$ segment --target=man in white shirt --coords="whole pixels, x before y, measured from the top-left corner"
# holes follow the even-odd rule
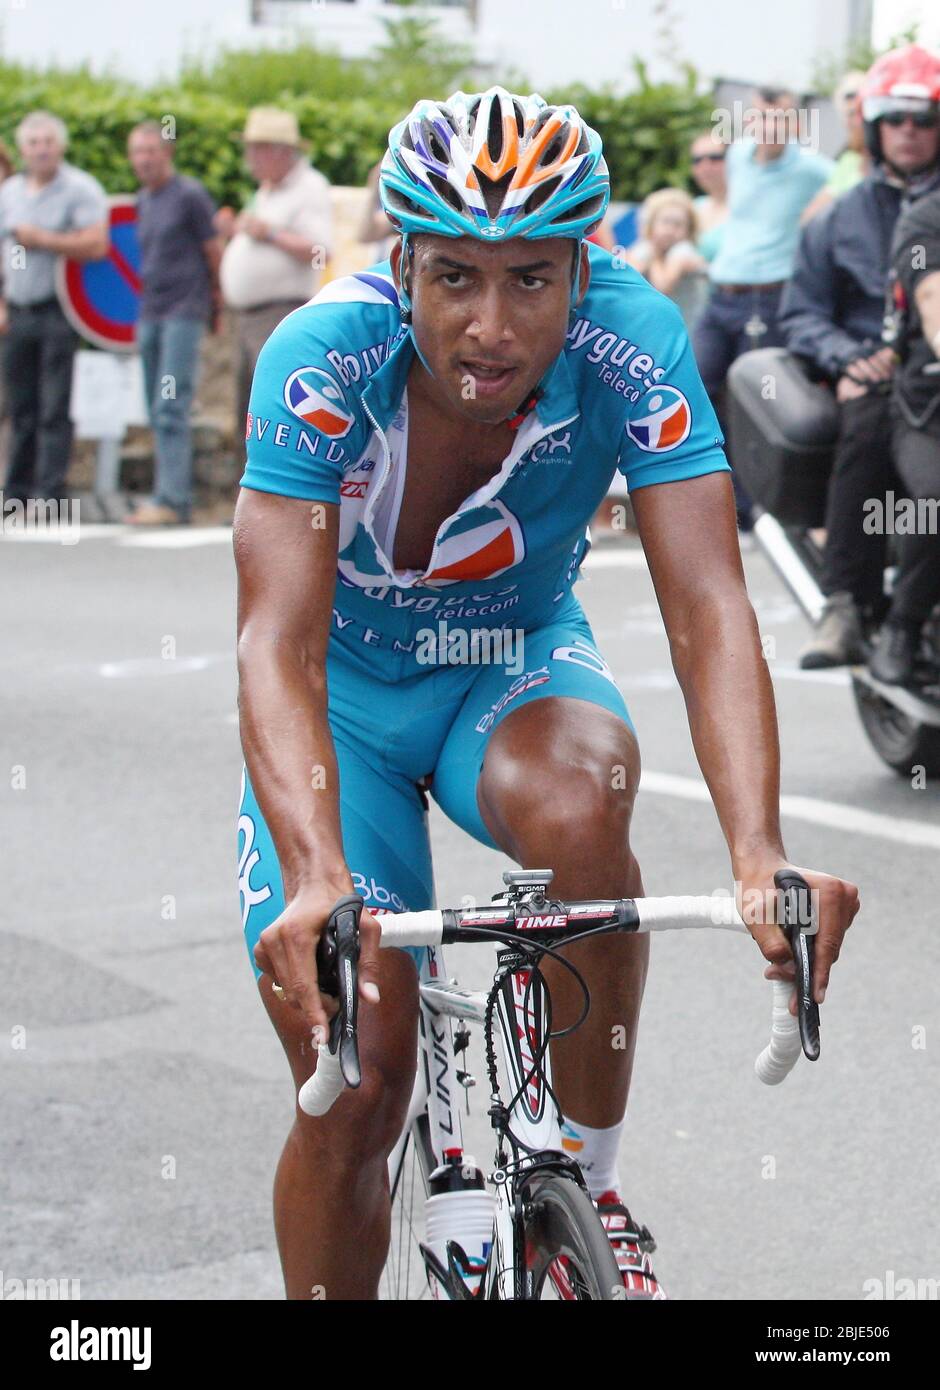
[[[225,207],[217,214],[216,229],[227,241],[220,268],[220,282],[225,303],[234,311],[238,346],[237,430],[244,432],[252,377],[260,349],[282,318],[315,295],[333,240],[328,181],[302,156],[308,146],[301,139],[295,115],[269,106],[250,110],[243,135],[246,162],[259,187],[240,215]]]

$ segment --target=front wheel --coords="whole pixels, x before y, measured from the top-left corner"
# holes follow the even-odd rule
[[[524,1226],[523,1247],[525,1286],[523,1297],[531,1300],[594,1301],[614,1301],[624,1298],[624,1284],[610,1242],[590,1197],[574,1180],[556,1173],[549,1173],[534,1180],[527,1190],[523,1221]]]
[[[862,679],[854,675],[852,679],[853,691],[860,719],[872,746],[885,763],[900,774],[909,776],[915,767],[923,766],[925,777],[932,778],[940,777],[940,726],[920,722],[881,695]]]

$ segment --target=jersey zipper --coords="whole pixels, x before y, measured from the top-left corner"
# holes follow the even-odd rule
[[[362,522],[371,540],[380,563],[395,587],[410,588],[420,583],[423,576],[432,572],[439,552],[441,530],[459,513],[454,513],[445,520],[438,529],[427,568],[422,574],[404,583],[397,577],[393,565],[378,543],[372,524],[377,497],[388,480],[391,462],[390,448],[385,434],[364,398],[360,397],[363,408],[381,444],[383,456],[383,474],[365,509]],[[576,411],[572,416],[544,427],[527,445],[504,477],[502,467],[496,475],[473,494],[473,506],[480,506],[491,500],[512,475],[524,457],[543,439],[579,419],[580,412]]]

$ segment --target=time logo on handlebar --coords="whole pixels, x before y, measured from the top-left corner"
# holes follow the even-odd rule
[[[543,929],[557,929],[566,927],[568,922],[568,914],[557,913],[545,915],[515,916],[515,929],[521,931],[533,931]]]

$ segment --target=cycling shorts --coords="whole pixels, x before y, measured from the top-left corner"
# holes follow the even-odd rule
[[[356,890],[370,910],[403,911],[424,909],[435,906],[426,796],[419,782],[432,773],[430,793],[450,819],[480,842],[497,850],[478,809],[476,787],[492,732],[510,712],[534,700],[555,696],[577,698],[612,711],[633,729],[626,706],[577,599],[570,593],[548,623],[524,632],[517,648],[503,646],[499,661],[464,661],[424,666],[417,675],[389,683],[331,642],[328,660],[329,719],[339,771],[341,824],[345,856]],[[252,954],[259,936],[284,910],[283,886],[275,848],[245,769],[238,826],[238,880],[243,926],[252,966],[260,976]],[[419,967],[423,951],[411,951]]]

